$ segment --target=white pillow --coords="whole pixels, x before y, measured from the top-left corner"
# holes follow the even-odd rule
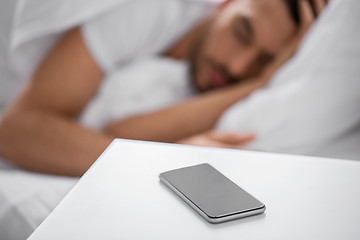
[[[226,111],[218,123],[217,129],[229,131],[252,132],[257,135],[256,141],[248,149],[297,154],[304,154],[355,159],[360,159],[360,33],[359,29],[360,17],[360,0],[332,0],[324,13],[311,30],[296,56],[274,76],[269,86],[254,93],[248,99],[239,102]]]
[[[161,109],[177,103],[195,94],[189,76],[188,65],[186,62],[158,56],[150,57],[139,59],[128,64],[107,74],[97,95],[87,106],[79,120],[81,124],[94,129],[101,129],[109,123],[113,121],[130,117],[139,114],[143,114]]]

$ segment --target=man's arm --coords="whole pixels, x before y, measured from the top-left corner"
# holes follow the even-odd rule
[[[198,133],[210,128],[222,111],[238,99],[236,88],[229,88],[196,98],[163,112],[151,114],[140,119],[130,119],[125,123],[129,131],[120,131],[114,135],[92,131],[81,126],[76,122],[76,118],[96,92],[102,79],[102,72],[90,55],[84,43],[79,29],[74,29],[68,33],[49,53],[37,70],[28,85],[4,114],[0,122],[0,154],[21,167],[31,170],[64,175],[81,175],[86,171],[111,141],[115,137],[162,141],[172,141]],[[186,131],[174,138],[172,132],[178,133],[179,127],[186,127]],[[174,116],[180,119],[179,123],[171,122]],[[215,147],[217,140],[221,145],[221,139],[211,139]]]
[[[250,80],[243,84],[230,86],[199,95],[179,104],[158,111],[132,117],[127,119],[114,122],[105,128],[106,133],[115,136],[120,136],[125,138],[156,141],[171,142],[176,142],[182,139],[205,132],[213,128],[218,119],[224,111],[236,102],[244,98],[261,86],[266,82],[266,78],[259,78]]]
[[[44,60],[25,89],[5,113],[0,123],[0,154],[20,166],[32,170],[65,175],[81,175],[86,171],[111,141],[112,137],[86,129],[76,123],[75,119],[96,91],[101,81],[102,73],[89,54],[81,37],[80,31],[76,29],[69,32],[53,49]]]

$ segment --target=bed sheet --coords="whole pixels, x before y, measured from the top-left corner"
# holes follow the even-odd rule
[[[0,240],[15,240],[26,239],[37,227],[51,212],[55,207],[77,182],[77,178],[54,176],[29,172],[8,166],[0,168]]]

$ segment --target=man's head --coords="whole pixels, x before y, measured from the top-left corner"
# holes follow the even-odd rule
[[[298,23],[298,13],[294,14],[297,10],[297,0],[226,0],[221,4],[217,10],[212,16],[207,27],[197,45],[192,58],[193,76],[195,82],[199,90],[206,90],[226,85],[258,74],[261,70],[295,34]]]

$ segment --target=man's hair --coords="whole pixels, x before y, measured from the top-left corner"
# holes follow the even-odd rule
[[[301,0],[284,0],[290,12],[290,14],[292,18],[296,24],[296,25],[300,25],[300,20],[299,5],[299,1],[303,1]],[[306,0],[309,1],[314,12],[315,14],[315,9],[314,4],[312,0]]]

